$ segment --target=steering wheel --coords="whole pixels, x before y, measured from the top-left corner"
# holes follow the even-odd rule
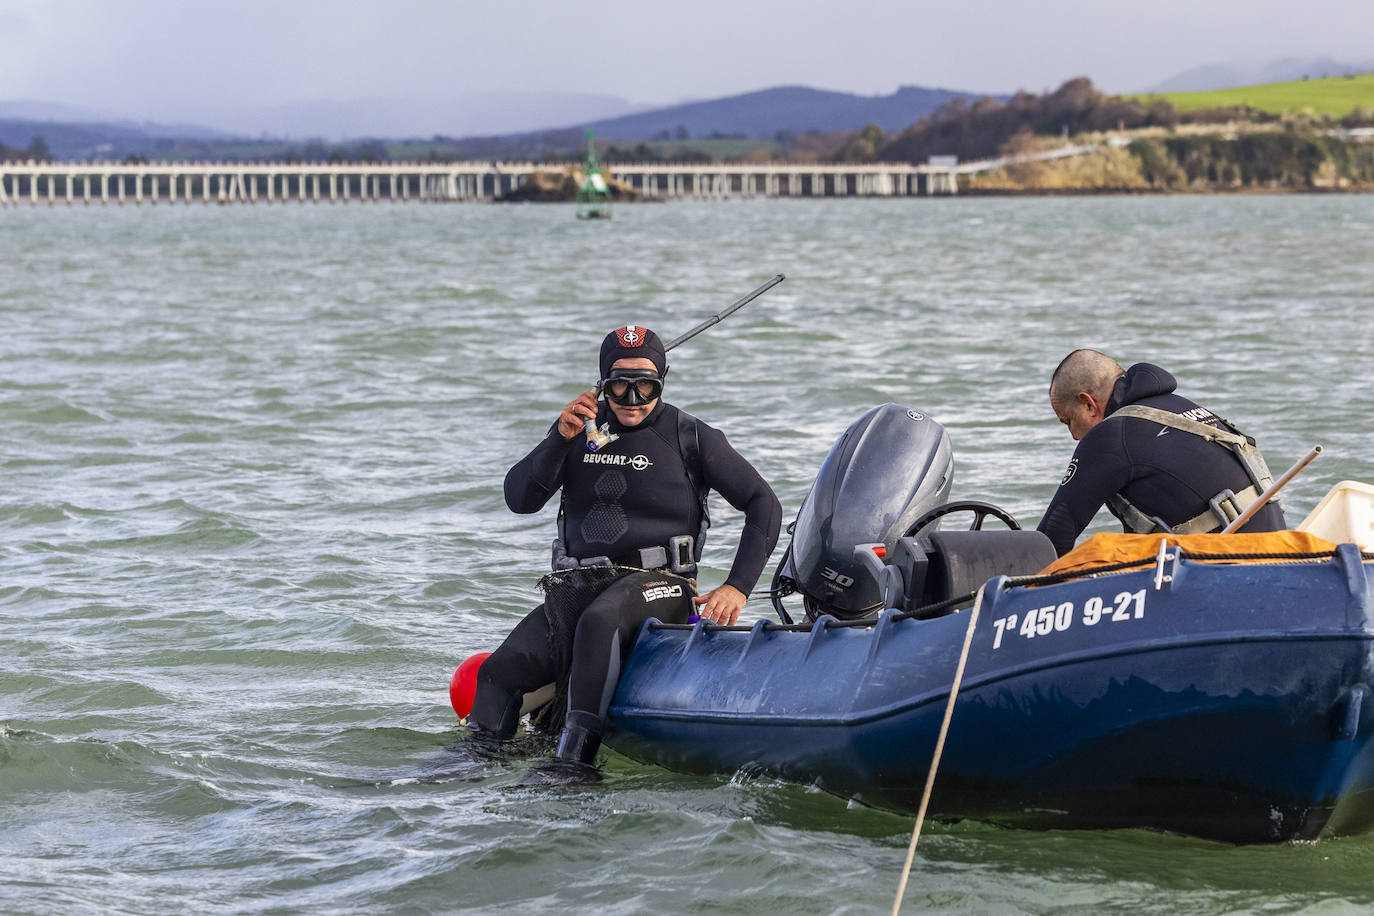
[[[961,512],[972,512],[974,517],[968,530],[981,530],[985,519],[991,516],[1002,522],[1011,530],[1021,530],[1019,523],[1005,510],[990,503],[976,500],[963,500],[950,502],[927,511],[915,520],[907,531],[907,536],[911,536],[934,521],[952,513]]]

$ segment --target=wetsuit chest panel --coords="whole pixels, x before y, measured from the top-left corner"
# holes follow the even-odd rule
[[[565,467],[564,494],[565,528],[570,555],[583,558],[601,555],[619,557],[641,547],[665,545],[672,536],[696,533],[700,515],[698,498],[692,490],[677,441],[675,416],[664,410],[645,425],[622,433],[619,439],[597,452],[575,451],[569,455]]]

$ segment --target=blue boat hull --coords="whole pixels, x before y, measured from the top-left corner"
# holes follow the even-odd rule
[[[1276,841],[1364,831],[1374,822],[1374,624],[1369,617],[1374,571],[1347,545],[1330,561],[1308,564],[1204,564],[1174,560],[1166,570],[1146,570],[1035,588],[1009,587],[1000,578],[988,584],[932,797],[931,814],[942,819],[974,818],[1023,827],[1151,827],[1236,842]],[[921,795],[969,619],[967,612],[930,620],[898,619],[889,611],[874,625],[853,628],[823,618],[809,633],[757,624],[749,631],[646,625],[625,668],[611,710],[610,746],[635,758],[680,770],[702,772],[758,771],[806,782],[875,806],[914,813]]]

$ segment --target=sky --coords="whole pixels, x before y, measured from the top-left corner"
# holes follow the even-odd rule
[[[842,4],[771,0],[699,0],[672,4],[639,0],[391,0],[377,4],[315,0],[0,0],[0,101],[43,100],[133,119],[211,124],[267,107],[322,100],[394,99],[438,102],[498,91],[579,93],[650,107],[789,84],[882,95],[906,84],[981,92],[1043,91],[1081,74],[1113,93],[1146,89],[1181,71],[1208,64],[1315,56],[1362,64],[1374,59],[1374,0],[1156,0],[1129,4],[1121,0],[849,0]]]

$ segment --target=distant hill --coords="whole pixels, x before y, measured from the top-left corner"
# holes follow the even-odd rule
[[[206,119],[244,136],[257,137],[263,135],[298,140],[314,138],[341,140],[368,138],[408,138],[436,136],[501,135],[534,130],[546,125],[613,117],[639,110],[621,97],[570,92],[488,91],[456,94],[434,99],[383,97],[340,100],[316,100],[250,108],[227,108]]]
[[[58,122],[73,125],[112,125],[138,128],[151,135],[199,140],[232,136],[244,138],[355,140],[364,138],[496,135],[535,130],[545,125],[614,117],[642,109],[619,97],[571,92],[492,91],[461,93],[431,99],[383,97],[309,101],[253,106],[211,99],[197,113],[198,124],[144,122],[78,106],[34,100],[0,100],[0,119]]]
[[[714,135],[741,135],[749,137],[771,137],[783,130],[790,132],[856,130],[875,123],[886,132],[905,128],[954,98],[976,99],[984,94],[947,89],[903,86],[890,95],[868,96],[796,86],[783,86],[722,98],[688,103],[572,126],[593,128],[600,139],[634,140],[679,136],[684,132],[694,138]]]
[[[1345,118],[1358,107],[1368,112],[1374,111],[1374,72],[1361,75],[1306,79],[1206,91],[1157,93],[1182,112],[1238,106],[1246,106],[1274,115],[1310,111],[1335,118]],[[1142,95],[1135,98],[1143,100],[1148,96]]]
[[[128,154],[149,155],[174,149],[179,143],[192,142],[204,143],[228,140],[232,135],[196,126],[93,122],[73,123],[61,121],[0,117],[0,143],[12,148],[26,149],[35,137],[42,137],[49,150],[57,159],[99,159],[122,158]]]
[[[1216,64],[1195,67],[1167,79],[1147,90],[1156,93],[1187,91],[1204,91],[1315,78],[1341,76],[1374,70],[1374,60],[1358,64],[1336,61],[1327,57],[1307,58],[1290,57],[1263,62]]]
[[[946,89],[905,86],[888,95],[869,96],[797,86],[783,86],[717,99],[698,101],[625,114],[623,100],[566,93],[473,95],[467,107],[450,101],[447,117],[437,117],[445,106],[430,106],[428,124],[447,137],[447,150],[464,157],[485,158],[577,154],[588,126],[602,139],[625,143],[646,140],[737,136],[770,139],[781,133],[831,132],[860,129],[874,123],[887,132],[902,130],[955,98],[976,99],[983,94]],[[119,158],[132,154],[164,159],[186,145],[194,156],[216,156],[213,146],[223,146],[247,136],[197,126],[85,120],[77,109],[72,120],[13,116],[17,114],[58,114],[64,107],[35,102],[0,102],[0,144],[24,148],[39,134],[55,156],[62,159]],[[275,137],[297,138],[323,135],[408,139],[429,138],[431,133],[405,133],[405,125],[414,123],[412,103],[373,101],[352,103],[312,103],[262,110],[254,123],[272,123]],[[482,123],[529,124],[539,118],[563,125],[554,129],[464,134],[461,126]],[[559,111],[573,120],[552,121]],[[365,125],[389,130],[364,130]]]

